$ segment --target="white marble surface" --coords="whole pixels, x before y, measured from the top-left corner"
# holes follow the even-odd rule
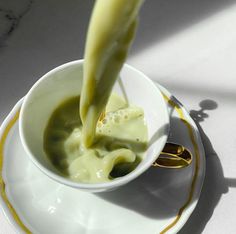
[[[205,181],[200,201],[195,211],[179,234],[209,234],[236,233],[236,165],[236,123],[235,119],[236,109],[236,0],[207,0],[203,1],[191,0],[172,1],[168,0],[146,0],[141,14],[139,31],[130,55],[128,62],[146,73],[149,77],[163,85],[173,93],[186,107],[199,124],[205,148],[207,165]],[[0,0],[0,123],[20,97],[21,98],[37,79],[46,72],[58,65],[75,59],[82,58],[86,31],[90,12],[93,2],[92,0],[43,0]],[[0,234],[11,234],[15,233],[13,229],[8,223],[2,212],[0,212]]]

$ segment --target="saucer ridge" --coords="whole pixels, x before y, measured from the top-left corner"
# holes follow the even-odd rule
[[[88,197],[86,192],[82,192],[66,186],[58,184],[45,176],[27,159],[27,155],[20,151],[19,154],[13,149],[9,150],[12,140],[20,142],[18,128],[13,128],[18,121],[19,111],[22,101],[21,99],[13,109],[0,128],[0,203],[8,219],[17,231],[28,233],[49,233],[53,231],[61,234],[66,232],[73,233],[106,234],[111,232],[117,234],[121,232],[129,234],[140,234],[144,232],[152,234],[161,233],[177,233],[187,221],[196,206],[200,195],[205,173],[205,166],[204,151],[199,132],[195,124],[184,107],[164,88],[159,86],[169,106],[169,111],[171,118],[171,131],[169,136],[169,140],[182,144],[188,148],[194,156],[193,164],[187,168],[180,170],[174,170],[170,172],[168,169],[154,168],[149,170],[129,185],[125,186],[115,192],[110,192],[99,195],[91,194]],[[20,198],[21,190],[15,184],[17,179],[12,168],[21,176],[21,171],[25,171],[28,177],[39,176],[38,182],[34,184],[27,180],[27,182],[21,181],[27,195]],[[24,162],[17,161],[15,157],[22,157]],[[18,169],[12,165],[17,162]],[[44,225],[40,225],[38,221],[40,219]],[[97,218],[99,214],[104,214],[99,219]],[[49,225],[45,224],[44,220],[48,220]],[[33,227],[32,231],[26,227]],[[110,225],[104,226],[107,222]],[[172,197],[173,193],[177,197]],[[135,194],[136,200],[133,199]],[[23,217],[22,221],[19,217]]]

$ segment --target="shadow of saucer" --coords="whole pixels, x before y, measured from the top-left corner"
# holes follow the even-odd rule
[[[156,219],[163,219],[169,217],[175,216],[179,209],[186,201],[186,197],[184,193],[189,186],[189,182],[191,179],[191,172],[190,168],[181,170],[171,170],[152,167],[148,170],[141,176],[132,182],[114,191],[103,193],[96,194],[101,198],[118,205],[134,211],[140,214],[149,218]]]
[[[101,198],[113,203],[131,210],[146,217],[153,219],[164,219],[170,217],[175,217],[180,209],[186,202],[188,200],[189,190],[192,180],[192,176],[194,164],[189,165],[191,166],[181,169],[167,169],[152,167],[135,180],[124,186],[114,191],[96,194]],[[168,139],[172,141],[176,140],[178,144],[187,145],[191,144],[188,134],[188,131],[182,130],[187,127],[181,119],[171,115],[170,122],[170,131],[171,133]],[[194,196],[192,202],[196,199]],[[169,113],[172,113],[172,108]]]
[[[218,105],[215,101],[209,100],[204,100],[199,104],[200,108],[199,110],[191,110],[190,114],[194,120],[199,130],[205,151],[206,161],[206,171],[205,178],[200,198],[196,207],[189,220],[188,221],[179,233],[180,234],[198,234],[202,233],[207,223],[211,217],[213,213],[215,208],[219,202],[223,194],[228,193],[228,187],[236,187],[236,179],[231,178],[225,179],[222,166],[220,160],[211,143],[209,139],[201,127],[199,123],[203,121],[210,116],[206,113],[206,110],[211,110],[216,109]]]
[[[151,168],[134,181],[113,192],[97,194],[102,198],[116,204],[127,208],[153,219],[163,219],[175,215],[180,207],[186,202],[186,198],[180,196],[179,194],[183,194],[186,186],[188,187],[190,175],[187,174],[190,167],[180,170],[170,170]],[[212,215],[223,194],[227,193],[229,187],[236,187],[236,179],[232,178],[225,178],[220,160],[209,139],[201,127],[199,123],[205,120],[210,115],[205,111],[210,111],[215,109],[218,107],[217,103],[211,100],[204,100],[199,104],[200,108],[199,110],[191,110],[190,114],[198,127],[205,151],[206,161],[206,174],[200,198],[194,211],[185,225],[179,232],[181,234],[201,234]],[[175,139],[181,131],[181,127],[180,127],[177,119],[171,119],[172,123],[176,122],[177,129],[172,138]]]

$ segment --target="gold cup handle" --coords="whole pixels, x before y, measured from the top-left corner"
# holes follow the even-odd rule
[[[178,144],[174,143],[167,142],[164,148],[161,153],[157,159],[153,164],[154,167],[158,167],[172,169],[179,169],[184,168],[190,165],[192,161],[193,157],[190,151],[183,146]]]

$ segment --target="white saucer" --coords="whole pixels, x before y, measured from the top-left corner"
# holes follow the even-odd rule
[[[168,141],[183,145],[191,151],[194,157],[193,163],[189,167],[182,169],[171,169],[151,168],[137,179],[125,186],[115,191],[96,195],[79,191],[57,183],[46,176],[33,165],[24,151],[20,141],[18,127],[18,116],[22,101],[18,102],[0,128],[0,173],[0,193],[0,203],[8,219],[18,232],[50,234],[135,234],[177,233],[186,222],[196,206],[200,195],[205,173],[205,156],[198,129],[186,110],[169,92],[161,88],[168,103],[171,119],[171,131]]]

